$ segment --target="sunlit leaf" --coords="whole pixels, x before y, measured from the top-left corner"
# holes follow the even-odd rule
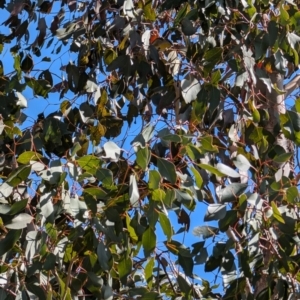
[[[159,221],[164,233],[166,236],[168,240],[170,240],[173,234],[173,232],[170,220],[169,220],[168,216],[167,216],[163,213],[159,213]]]
[[[118,264],[118,269],[121,282],[124,284],[127,282],[127,277],[130,273],[132,269],[132,261],[130,257],[124,257]]]
[[[248,186],[246,185],[248,184],[237,183],[233,183],[220,190],[219,195],[219,197],[222,203],[231,202],[237,200],[239,196],[243,193],[244,193]]]
[[[221,173],[225,174],[230,177],[235,178],[239,178],[240,176],[240,174],[228,166],[222,163],[218,163],[216,167]]]
[[[28,214],[24,213],[21,213],[15,217],[9,222],[5,224],[6,227],[10,229],[21,229],[27,227],[27,223],[28,224],[32,221],[33,217]]]
[[[148,287],[151,288],[153,283],[153,272],[154,262],[155,262],[153,257],[149,259],[145,268],[145,278],[147,282]]]
[[[226,206],[221,204],[210,204],[207,209],[204,219],[204,221],[209,221],[222,219],[225,216],[226,212]]]
[[[239,153],[233,161],[234,164],[239,170],[244,171],[248,171],[251,166],[250,162],[248,160],[244,155],[240,154]]]
[[[198,226],[193,229],[193,233],[195,236],[199,236],[199,237],[203,236],[204,239],[214,236],[218,233],[219,229],[217,227],[207,226]]]

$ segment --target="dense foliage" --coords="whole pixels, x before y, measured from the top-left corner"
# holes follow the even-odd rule
[[[299,299],[300,265],[298,147],[300,143],[300,101],[297,97],[300,30],[300,10],[294,1],[242,0],[195,0],[109,0],[81,1],[1,0],[0,69],[0,263],[0,299],[148,299]],[[56,103],[60,109],[47,113],[37,112],[25,95],[29,92],[40,101]],[[198,242],[184,245],[191,232],[200,238]],[[212,272],[221,278],[215,286],[208,278]],[[25,111],[35,114],[34,124],[29,123]],[[206,210],[204,220],[198,218],[199,207]],[[199,226],[190,229],[191,219],[197,219]],[[204,265],[201,274],[195,272],[195,265]],[[131,137],[127,132],[135,127],[135,136]]]

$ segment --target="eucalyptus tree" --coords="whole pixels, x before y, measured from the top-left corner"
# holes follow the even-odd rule
[[[0,169],[1,175],[0,200],[0,295],[0,299],[160,299],[299,299],[299,178],[298,147],[300,143],[300,98],[297,98],[300,81],[297,71],[299,63],[300,15],[297,2],[290,1],[172,0],[34,1],[26,0],[2,1],[0,5],[2,20],[0,39]],[[35,111],[27,97],[29,93],[47,103],[55,103],[59,109],[50,113],[37,113],[31,126],[25,113]],[[201,239],[192,245],[186,244],[191,222],[195,218],[199,224],[192,232]],[[222,277],[222,289],[208,280],[213,272]],[[203,220],[198,220],[199,207],[207,209]],[[195,271],[195,265],[204,265],[201,274]],[[128,128],[137,130],[131,139]],[[161,235],[165,240],[163,244],[157,242]]]

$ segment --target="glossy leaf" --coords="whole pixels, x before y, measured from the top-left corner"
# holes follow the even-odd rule
[[[204,217],[204,221],[209,221],[222,219],[225,216],[226,212],[226,206],[221,204],[210,204],[207,209],[206,213]]]
[[[177,178],[174,164],[164,159],[157,158],[157,166],[159,171],[161,175],[165,178],[172,184],[174,184],[175,183]]]
[[[7,183],[13,187],[15,187],[26,179],[27,179],[31,171],[31,167],[29,166],[23,166],[14,171],[12,173],[7,180]]]
[[[233,183],[223,188],[225,189],[221,189],[219,193],[219,197],[222,203],[232,202],[233,201],[237,200],[239,196],[243,193],[244,193],[248,186],[246,185],[248,184],[237,183]]]
[[[16,216],[9,222],[5,224],[6,228],[13,229],[21,229],[27,227],[27,223],[28,224],[32,221],[33,217],[28,214],[24,213],[22,213]]]
[[[42,157],[43,156],[38,153],[31,151],[28,151],[24,152],[20,155],[19,156],[17,160],[19,163],[23,164],[27,164],[31,161],[34,160],[38,160],[42,158]]]
[[[248,171],[251,166],[250,162],[248,160],[244,155],[240,154],[239,153],[233,161],[234,164],[239,170],[244,171]]]
[[[181,81],[181,83],[182,95],[186,103],[189,103],[197,99],[197,95],[200,91],[201,87],[199,81],[198,83],[197,79],[190,75],[189,75]]]
[[[136,180],[135,175],[130,175],[129,195],[131,205],[134,207],[138,207],[139,205],[139,201],[140,197],[138,188]]]
[[[4,254],[10,250],[11,250],[14,245],[18,240],[21,234],[22,230],[18,229],[20,230],[9,230],[9,231],[6,235],[0,242],[0,256],[4,255]]]
[[[193,233],[195,236],[199,236],[199,237],[203,236],[204,239],[211,237],[216,235],[218,231],[218,229],[217,227],[207,226],[198,226],[193,229]]]
[[[240,174],[231,168],[226,165],[222,163],[218,163],[216,167],[218,171],[219,171],[224,174],[225,174],[230,177],[235,178],[239,178],[240,176]]]

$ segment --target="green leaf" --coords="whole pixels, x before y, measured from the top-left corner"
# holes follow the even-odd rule
[[[102,182],[104,186],[110,187],[113,183],[113,175],[111,171],[107,169],[101,168],[99,170],[98,168],[95,174],[96,178],[101,182]]]
[[[188,276],[192,277],[193,275],[193,271],[194,263],[192,258],[191,257],[187,257],[183,256],[179,253],[178,258],[178,262],[179,264],[182,268],[186,276]]]
[[[204,217],[204,220],[205,222],[210,221],[222,219],[226,214],[226,205],[218,204],[209,204],[208,208],[207,209],[206,213]]]
[[[43,265],[43,269],[47,271],[49,271],[53,270],[54,267],[55,269],[56,260],[56,256],[52,253],[48,253],[48,254]],[[52,299],[51,297],[50,299]]]
[[[201,86],[199,82],[193,75],[189,74],[188,73],[182,81],[181,79],[181,86],[182,96],[186,103],[188,104],[197,99],[197,96],[201,89]]]
[[[173,134],[168,134],[166,135],[160,136],[160,138],[164,141],[168,142],[181,143],[181,137],[179,135]]]
[[[204,264],[206,262],[208,257],[208,253],[206,248],[202,248],[204,249],[201,249],[199,254],[195,256],[195,264]]]
[[[110,252],[108,248],[106,247],[102,241],[100,241],[97,247],[97,251],[98,259],[100,265],[102,269],[102,270],[106,271],[110,271],[111,267],[109,261],[111,258]]]
[[[238,197],[242,194],[244,193],[248,186],[247,184],[237,183],[232,183],[219,191],[219,197],[221,202],[224,203],[230,202],[238,200]]]
[[[46,98],[48,97],[48,93],[49,93],[52,87],[48,81],[43,79],[37,80],[31,77],[29,77],[25,76],[24,78],[27,85],[28,86],[33,89],[34,94]]]
[[[9,177],[8,176],[7,182],[10,186],[15,187],[24,181],[29,177],[31,170],[31,166],[22,166],[12,172]]]
[[[137,242],[139,239],[135,231],[134,227],[131,226],[131,221],[132,221],[129,216],[130,215],[126,214],[126,221],[127,229],[129,233],[131,239],[135,242]]]
[[[286,192],[287,201],[291,203],[295,203],[298,202],[299,192],[297,188],[298,187],[293,186],[291,187],[289,187]]]
[[[22,211],[26,208],[28,201],[28,199],[23,199],[14,203],[13,204],[10,209],[9,212],[5,213],[8,215],[14,215]]]
[[[11,220],[7,223],[5,225],[6,228],[13,229],[22,229],[27,227],[27,224],[31,223],[33,217],[26,213],[22,213],[16,216]]]
[[[166,195],[165,191],[161,189],[157,189],[153,191],[151,195],[152,195],[151,199],[155,201],[163,201]]]
[[[199,148],[194,146],[195,145],[190,144],[186,146],[186,150],[189,157],[194,161],[199,159],[202,158],[203,154],[200,152]]]
[[[163,200],[163,201],[166,206],[171,208],[172,206],[173,200],[174,202],[176,195],[176,191],[175,193],[174,189],[169,189],[165,190],[165,192],[166,194],[164,199]]]
[[[244,155],[240,154],[239,153],[233,161],[234,164],[239,170],[244,171],[248,171],[251,166],[250,162],[248,160]]]
[[[211,136],[200,137],[199,141],[201,144],[200,150],[202,153],[206,153],[207,151],[212,152],[218,153],[217,152],[219,151],[217,146],[215,145],[213,145],[213,137]]]
[[[56,34],[55,34],[59,40],[65,40],[70,38],[73,34],[75,30],[76,26],[76,24],[71,22],[71,24],[70,22],[66,28],[58,28],[60,29],[56,30]]]
[[[213,68],[221,61],[222,57],[223,49],[218,47],[215,47],[205,52],[204,57],[204,58],[207,62],[207,64],[205,66],[205,70],[208,72]]]
[[[204,239],[214,236],[218,233],[219,229],[219,228],[211,226],[198,226],[193,229],[193,234],[196,236],[203,236]]]
[[[145,15],[145,19],[149,21],[153,21],[152,22],[156,20],[156,14],[154,8],[152,6],[152,2],[151,0],[147,0],[145,3],[145,5],[143,9],[144,15]]]
[[[4,238],[0,240],[0,256],[4,255],[7,252],[12,249],[14,245],[18,240],[22,232],[22,230],[9,230],[9,231]]]
[[[285,153],[278,155],[273,158],[273,161],[277,163],[284,163],[288,161],[289,161],[293,154],[294,153]]]
[[[90,155],[86,155],[78,159],[77,162],[81,168],[82,168],[88,172],[91,172],[93,175],[100,166],[100,162],[101,163],[99,158],[95,156]]]
[[[154,261],[155,263],[154,257],[151,257],[148,261],[148,262],[145,267],[145,279],[147,283],[148,288],[150,289],[152,288],[153,280],[153,275]]]
[[[189,296],[192,291],[192,287],[190,283],[187,282],[187,281],[182,275],[178,274],[177,279],[178,284],[181,292],[184,293],[186,299],[189,299]]]
[[[220,256],[217,258],[213,256],[210,256],[208,260],[205,264],[205,269],[204,267],[205,272],[211,272],[221,267],[222,260],[222,256]]]
[[[178,254],[181,248],[182,249],[186,250],[186,247],[181,243],[175,240],[170,240],[172,241],[165,241],[164,243],[166,247],[172,254],[177,255],[178,255]]]
[[[67,287],[65,282],[59,275],[58,273],[57,275],[60,288],[60,298],[66,300],[72,300],[70,288],[68,286]]]
[[[202,188],[203,184],[203,180],[200,174],[194,167],[190,167],[191,170],[195,178],[196,186],[200,189]]]
[[[116,53],[113,49],[109,48],[104,51],[104,53],[103,58],[106,65],[108,65],[117,58],[117,54]]]
[[[219,171],[219,170],[212,166],[207,164],[198,164],[199,167],[217,176],[222,177],[226,176],[227,175],[223,173]]]
[[[238,214],[236,210],[230,210],[226,212],[225,216],[221,219],[220,219],[218,223],[220,231],[224,232],[228,229],[230,225],[234,225],[238,220]]]
[[[294,129],[294,130],[299,131],[300,131],[300,113],[294,111],[288,110],[287,111],[288,116],[292,122]]]
[[[36,161],[40,160],[43,156],[40,154],[36,152],[30,151],[26,151],[19,155],[19,156],[17,160],[19,163],[24,164],[29,164],[31,160],[32,161]]]
[[[166,159],[157,158],[157,166],[159,171],[162,176],[168,180],[171,184],[175,184],[176,182],[177,177],[176,172],[175,165],[169,161],[165,160]]]
[[[221,79],[221,73],[219,69],[217,70],[216,71],[212,73],[211,80],[211,84],[216,85],[216,87]]]
[[[218,163],[217,166],[217,170],[224,174],[225,174],[230,177],[235,178],[240,178],[240,174],[228,166],[222,163]]]
[[[176,27],[181,21],[185,16],[187,12],[188,6],[189,6],[188,3],[185,3],[182,7],[178,12],[174,21],[174,27]]]
[[[146,146],[145,148],[139,148],[139,149],[136,155],[136,161],[139,166],[145,171],[148,167],[150,160],[151,156],[151,152],[149,148],[149,147]]]
[[[132,261],[130,257],[124,257],[118,264],[118,268],[120,280],[122,283],[122,284],[126,285],[127,281],[127,276],[131,273],[132,269]]]
[[[164,233],[166,236],[168,241],[170,241],[172,237],[173,233],[173,232],[170,220],[169,219],[164,213],[159,213],[159,221]]]
[[[285,221],[282,216],[275,203],[275,201],[274,203],[272,200],[271,205],[273,212],[273,217],[278,221],[281,223],[285,223]]]
[[[269,36],[268,34],[269,40],[269,46],[272,47],[275,43],[278,37],[278,27],[277,23],[273,20],[271,20],[268,24],[268,30]]]
[[[133,207],[138,207],[139,205],[140,196],[137,184],[136,178],[134,174],[132,174],[130,175],[129,190],[129,195],[130,203],[132,206]]]
[[[191,36],[195,34],[197,30],[197,27],[194,27],[192,22],[188,19],[187,18],[183,18],[181,21],[181,27],[183,34],[187,36]]]
[[[161,295],[157,292],[149,292],[145,293],[142,297],[138,298],[141,300],[159,300],[161,299]]]
[[[20,57],[19,55],[15,55],[14,58],[14,65],[13,65],[15,70],[17,71],[18,79],[20,79],[21,75],[21,68]]]
[[[144,253],[145,257],[151,256],[150,255],[154,250],[156,246],[156,235],[154,231],[151,227],[148,227],[144,232],[142,238],[142,244],[144,248]]]
[[[161,177],[158,171],[154,170],[150,170],[149,173],[149,181],[148,183],[149,189],[154,191],[154,190],[158,189],[160,185]]]
[[[284,5],[280,5],[280,24],[284,26],[289,24],[290,22],[290,17],[288,13],[284,7]]]
[[[300,113],[300,98],[297,98],[295,101],[295,108],[298,113]]]
[[[130,143],[134,146],[139,146],[143,148],[146,147],[147,143],[150,141],[153,136],[154,132],[154,125],[153,127],[150,123],[145,126],[140,134],[136,136],[132,142]]]
[[[99,187],[94,187],[96,188],[86,188],[83,192],[91,195],[98,199],[104,199],[102,200],[106,199],[107,194],[104,190]]]
[[[107,66],[106,70],[109,72],[113,71],[117,69],[124,68],[128,68],[130,65],[130,59],[128,55],[122,55],[117,57]]]

